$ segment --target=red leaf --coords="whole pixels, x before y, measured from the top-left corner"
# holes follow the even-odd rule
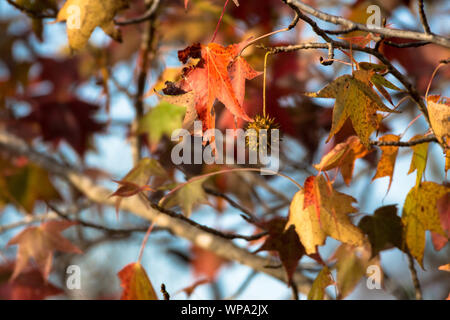
[[[448,241],[448,237],[450,236],[450,193],[448,193],[437,201],[437,208],[439,213],[442,229],[447,233],[447,237],[441,235],[436,233],[432,232],[432,241],[434,248],[438,251],[442,249],[446,245]]]
[[[200,276],[204,276],[211,280],[215,279],[217,274],[220,269],[227,261],[210,251],[194,245],[191,249],[193,256],[191,263],[193,270],[194,274]]]
[[[299,239],[294,227],[293,225],[288,229],[284,228],[286,227],[287,219],[278,217],[261,224],[261,227],[267,230],[269,234],[264,243],[256,252],[263,251],[276,251],[286,271],[289,280],[291,280],[299,261],[305,253],[305,250]]]
[[[39,126],[43,139],[46,141],[52,142],[55,147],[63,140],[70,144],[77,152],[81,156],[83,156],[88,147],[90,137],[95,133],[100,132],[104,130],[105,125],[96,121],[93,114],[99,110],[98,106],[82,101],[75,97],[70,97],[60,100],[52,95],[34,97],[29,99],[33,109],[29,115],[19,120],[19,121],[31,126]]]
[[[30,269],[29,268],[23,272],[13,281],[6,280],[0,283],[0,300],[42,300],[49,296],[59,295],[64,293],[64,291],[45,280],[40,271],[36,268]],[[9,278],[14,268],[14,263],[9,263],[6,265],[0,266],[0,279]]]
[[[250,67],[242,57],[236,57],[245,43],[224,47],[215,43],[211,43],[205,46],[199,44],[195,44],[185,49],[178,52],[179,61],[187,63],[190,58],[200,60],[195,66],[184,69],[184,78],[180,84],[181,89],[188,91],[194,91],[195,95],[195,107],[199,118],[203,123],[203,130],[215,129],[215,119],[213,105],[216,99],[223,103],[228,110],[237,118],[243,119],[247,121],[253,120],[247,115],[242,106],[245,93],[245,80],[253,78],[259,74]]]

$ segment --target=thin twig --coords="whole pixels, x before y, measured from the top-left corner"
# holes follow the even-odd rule
[[[148,201],[151,207],[173,218],[176,218],[182,220],[195,227],[199,229],[215,235],[225,239],[233,240],[234,239],[241,239],[251,241],[257,240],[267,235],[267,232],[263,232],[253,235],[249,236],[236,234],[232,233],[225,233],[209,227],[198,223],[186,217],[182,214],[162,207],[152,202]]]
[[[163,295],[165,301],[166,300],[170,300],[170,296],[166,289],[164,282],[162,285],[161,283],[161,290],[160,290]]]
[[[345,18],[325,13],[319,10],[317,10],[301,1],[297,0],[281,0],[292,8],[297,8],[297,9],[312,15],[320,20],[342,26],[347,29],[356,28],[356,30],[382,35],[388,37],[395,37],[413,40],[429,41],[442,46],[450,48],[450,38],[436,35],[405,30],[386,28],[382,27],[378,28],[369,28],[368,26],[354,22]]]
[[[422,300],[422,293],[420,283],[418,277],[417,272],[414,265],[414,259],[410,252],[405,253],[407,254],[409,262],[409,267],[411,274],[412,279],[415,290],[415,296],[416,300]]]
[[[46,204],[55,212],[57,216],[58,216],[66,220],[71,221],[77,222],[78,224],[82,226],[99,230],[111,234],[127,234],[135,232],[146,232],[148,228],[148,226],[144,227],[140,227],[125,229],[115,229],[107,227],[97,224],[93,223],[77,218],[72,218],[68,215],[64,213],[59,209],[55,206],[49,203]]]
[[[204,187],[205,192],[214,196],[223,198],[225,200],[233,207],[239,210],[245,214],[250,221],[256,221],[257,219],[255,215],[248,209],[244,207],[225,194],[216,190],[211,189],[206,187]]]
[[[411,147],[420,144],[432,142],[438,142],[437,138],[432,135],[427,137],[413,140],[411,141],[370,141],[370,144],[374,146],[388,146],[407,147]]]
[[[420,41],[404,43],[397,43],[390,41],[385,41],[387,40],[383,41],[383,44],[391,46],[398,48],[404,48],[419,47],[431,44],[431,42],[427,41]]]
[[[150,60],[149,55],[153,48],[152,48],[155,30],[155,22],[154,15],[160,1],[154,0],[146,0],[146,3],[149,9],[155,8],[151,16],[153,18],[147,22],[143,36],[142,36],[140,52],[138,57],[139,71],[137,82],[137,90],[134,103],[136,114],[132,127],[132,131],[134,132],[135,136],[132,142],[132,147],[134,164],[136,165],[141,158],[141,153],[143,146],[143,142],[138,132],[138,128],[140,121],[144,115],[144,96]]]
[[[424,7],[424,1],[422,0],[418,0],[417,2],[418,4],[419,14],[422,25],[426,34],[431,34],[431,31],[428,22],[425,12]]]
[[[151,4],[147,10],[142,16],[122,21],[114,21],[115,24],[121,26],[129,25],[133,24],[137,24],[150,20],[152,20],[158,8],[160,1],[161,0],[153,0]]]
[[[51,220],[58,218],[58,217],[54,212],[50,213],[37,215],[30,216],[32,215],[27,216],[23,219],[13,223],[6,225],[4,225],[0,226],[0,234],[10,230],[28,225],[35,223]]]

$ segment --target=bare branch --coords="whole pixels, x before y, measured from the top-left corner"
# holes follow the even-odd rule
[[[419,14],[422,25],[426,34],[431,34],[431,32],[427,19],[424,8],[424,1],[422,0],[418,0],[417,2],[418,4]]]
[[[133,24],[137,24],[153,19],[154,16],[159,6],[160,0],[153,0],[151,4],[147,10],[142,16],[122,21],[114,21],[115,24],[121,26],[129,25]]]
[[[405,253],[407,254],[409,263],[409,267],[411,274],[412,279],[415,290],[415,296],[416,300],[422,300],[422,293],[420,283],[418,277],[417,272],[414,265],[414,259],[410,252]]]
[[[374,146],[392,146],[405,147],[409,147],[414,146],[420,144],[432,142],[438,142],[437,138],[432,135],[427,137],[410,141],[405,142],[401,141],[370,141],[370,144]]]
[[[282,0],[291,7],[292,7],[312,15],[321,20],[338,25],[340,25],[347,29],[353,29],[382,35],[388,37],[396,37],[400,38],[432,42],[438,45],[450,48],[450,38],[431,34],[396,29],[384,28],[370,28],[365,25],[353,22],[353,21],[337,16],[325,13],[321,11],[317,10],[301,1],[297,0]]]

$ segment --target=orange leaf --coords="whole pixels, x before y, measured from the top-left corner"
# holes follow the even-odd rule
[[[158,300],[156,293],[145,270],[139,262],[127,264],[122,270],[119,271],[118,276],[120,278],[123,291],[121,296],[121,300]]]
[[[242,106],[245,94],[245,79],[252,79],[260,74],[252,69],[242,57],[237,57],[240,51],[245,42],[244,43],[232,45],[225,47],[216,43],[212,43],[206,45],[195,44],[185,49],[178,52],[179,61],[187,63],[189,59],[199,59],[198,63],[194,66],[188,67],[184,69],[184,78],[179,84],[181,89],[187,92],[193,91],[195,96],[195,107],[199,118],[203,123],[203,130],[215,129],[215,118],[213,109],[213,105],[216,99],[223,103],[228,110],[236,117],[241,118],[247,121],[253,120],[247,115]]]
[[[389,191],[391,185],[396,159],[398,152],[398,146],[381,146],[382,154],[380,161],[378,162],[377,169],[376,173],[372,180],[372,181],[378,178],[387,176],[390,177],[389,186],[387,191]],[[389,134],[379,138],[379,140],[383,142],[397,142],[400,140],[400,136],[396,135]]]
[[[346,141],[337,145],[328,153],[322,158],[319,164],[314,165],[315,168],[320,171],[327,171],[335,168],[339,168],[344,181],[348,185],[350,183],[356,159],[364,157],[368,152],[368,151],[362,144],[357,136],[350,136]]]
[[[54,250],[63,252],[74,253],[82,253],[82,251],[61,235],[61,232],[78,223],[69,221],[49,221],[38,226],[34,226],[26,228],[8,242],[8,245],[12,245],[16,244],[20,246],[17,253],[17,259],[14,271],[11,278],[13,280],[27,267],[30,259],[33,258],[42,274],[45,280],[47,279],[51,269]]]

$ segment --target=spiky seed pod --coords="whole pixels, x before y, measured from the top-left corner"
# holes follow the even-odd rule
[[[250,150],[255,151],[258,149],[260,142],[260,136],[263,142],[265,137],[267,144],[261,146],[265,151],[266,147],[270,152],[271,144],[271,130],[279,129],[279,124],[275,122],[275,119],[268,116],[257,115],[254,120],[254,122],[249,123],[246,129],[248,131],[248,135],[246,137],[246,143],[249,147]]]

